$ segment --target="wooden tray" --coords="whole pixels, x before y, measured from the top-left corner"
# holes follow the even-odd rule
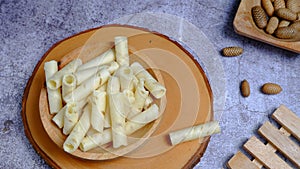
[[[245,150],[251,154],[255,159],[251,160],[240,151],[230,159],[228,163],[228,167],[232,169],[259,169],[263,167],[274,169],[285,169],[300,168],[300,149],[299,145],[290,138],[291,135],[300,142],[300,118],[296,116],[293,112],[283,105],[282,105],[273,113],[272,118],[276,120],[282,127],[279,129],[273,125],[268,121],[263,124],[258,130],[259,134],[263,136],[267,141],[266,145],[254,136],[249,139],[243,146]],[[276,152],[280,152],[284,158],[289,159],[293,164],[290,165],[277,155]]]
[[[197,164],[202,156],[208,144],[209,137],[203,139],[188,142],[172,147],[169,142],[167,134],[171,131],[213,120],[212,101],[212,93],[207,79],[202,69],[189,53],[176,42],[163,35],[143,29],[129,26],[119,25],[109,25],[85,31],[55,44],[43,57],[37,65],[27,85],[24,93],[22,115],[26,135],[35,149],[46,161],[50,165],[55,168],[141,168],[190,168]],[[113,37],[120,35],[128,36],[129,45],[129,49],[134,52],[139,56],[145,57],[152,61],[159,69],[167,89],[167,104],[163,116],[157,129],[147,141],[137,149],[125,156],[110,160],[100,161],[85,160],[77,158],[65,152],[52,141],[48,136],[42,125],[39,114],[39,109],[38,105],[40,92],[44,85],[45,78],[43,68],[44,62],[54,59],[59,60],[69,54],[76,49],[84,51],[78,53],[86,53],[84,46],[88,44],[102,44],[102,49],[111,47]]]
[[[261,5],[261,0],[241,0],[239,7],[233,22],[234,30],[239,34],[260,41],[279,47],[285,49],[298,53],[300,53],[300,41],[293,42],[283,41],[285,40],[280,40],[266,33],[262,30],[257,28],[254,22],[253,21],[251,13],[251,8],[257,5]]]

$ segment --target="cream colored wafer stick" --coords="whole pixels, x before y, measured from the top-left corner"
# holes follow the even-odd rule
[[[54,89],[58,89],[62,84],[62,77],[66,74],[74,73],[77,69],[82,63],[83,62],[79,59],[74,59],[60,70],[58,71],[52,76],[47,80],[47,87],[54,90]]]
[[[103,65],[89,68],[75,72],[75,74],[74,74],[76,77],[77,81],[77,85],[79,85],[90,77],[95,75],[98,71],[102,69],[107,69],[111,75],[112,74],[119,68],[119,67],[118,63],[113,61],[114,62],[112,62],[108,65]]]
[[[95,67],[107,64],[115,60],[115,55],[113,50],[111,49],[109,49],[109,50],[92,59],[78,67],[78,71],[79,71],[93,67]]]
[[[80,113],[76,112],[76,103],[69,103],[66,105],[67,107],[65,110],[64,116],[64,120],[62,121],[64,121],[63,134],[67,135],[70,134],[71,131],[76,124],[79,118],[79,114]]]
[[[158,82],[157,81],[151,74],[142,67],[138,62],[134,62],[131,66],[132,69],[135,75],[138,79],[145,79],[145,86],[150,92],[154,97],[158,99],[164,96],[166,92],[166,88]]]
[[[72,74],[67,74],[63,76],[62,85],[62,95],[63,99],[64,99],[66,95],[70,93],[75,89],[77,85],[76,84],[76,77]]]
[[[134,107],[137,111],[141,112],[145,103],[145,101],[149,94],[149,92],[145,90],[144,85],[144,79],[140,79],[137,87],[135,91],[135,101],[133,105],[133,109]]]
[[[80,70],[74,73],[75,77],[76,75],[77,85],[79,85],[83,82],[87,80],[89,78],[93,76],[95,76],[95,75],[99,70],[104,68],[108,68],[108,66],[104,65],[97,67],[93,67],[82,70]]]
[[[129,66],[129,59],[128,46],[128,42],[127,37],[123,36],[118,36],[116,37],[115,38],[115,44],[116,56],[116,60],[119,64],[121,66]]]
[[[67,108],[66,104],[60,111],[56,114],[55,115],[52,119],[53,122],[60,128],[62,128],[64,125],[64,115]]]
[[[44,63],[44,68],[46,81],[55,74],[58,70],[58,65],[57,61],[53,60],[49,61]]]
[[[66,102],[74,101],[75,102],[79,101],[91,94],[94,90],[106,82],[110,76],[110,74],[107,69],[102,69],[96,73],[96,75],[91,77],[85,81],[80,85],[71,93],[66,96],[65,99]]]
[[[64,124],[64,117],[65,113],[67,110],[67,105],[69,104],[66,104],[52,119],[52,120],[59,128],[63,128]],[[74,108],[76,112],[77,112],[80,117],[81,113],[81,112],[83,108],[86,104],[87,103],[87,99],[85,98],[80,101],[75,103],[76,102],[72,102],[70,103],[75,104],[75,107]]]
[[[83,113],[79,120],[76,124],[75,126],[68,137],[67,138],[64,143],[63,146],[64,151],[71,153],[75,151],[79,146],[80,143],[86,134],[88,130],[90,127],[90,119],[91,109],[91,105],[88,104],[85,108],[84,107]]]
[[[220,133],[221,131],[220,127],[217,121],[213,121],[211,122],[210,122],[187,128],[186,128],[176,131],[169,133],[169,138],[170,136],[171,143],[173,146],[178,144],[184,142],[200,138],[212,135],[213,134]]]
[[[116,93],[114,94],[110,94],[108,95],[109,99],[109,105],[111,120],[112,135],[113,141],[113,146],[114,148],[118,148],[121,146],[125,146],[128,144],[127,141],[127,137],[125,133],[125,108],[124,103],[122,97],[124,97],[125,96],[121,93]]]
[[[91,135],[87,135],[81,142],[79,148],[83,151],[85,152],[93,149],[104,144],[108,143],[112,141],[112,132],[111,128],[110,128],[103,130],[103,133],[98,133],[100,132]]]
[[[146,110],[139,114],[129,121],[127,121],[125,125],[125,129],[126,135],[130,135],[134,133],[136,131],[140,129],[150,122],[151,122],[158,118],[159,117],[159,113],[157,105],[153,104],[150,108]],[[87,151],[112,141],[112,133],[111,128],[103,130],[103,133],[95,133],[84,138],[81,143],[79,148],[83,151]]]
[[[133,104],[132,105],[132,111],[130,111],[129,115],[128,113],[128,118],[130,119],[142,111],[145,103],[145,101],[149,94],[149,92],[145,90],[144,85],[144,79],[140,79],[135,91],[135,100]]]
[[[109,95],[112,94],[118,93],[120,90],[120,83],[119,78],[115,77],[116,76],[111,76],[108,81],[107,84],[107,100],[108,100],[105,113],[104,118],[105,119],[104,126],[106,128],[111,127],[111,119],[110,108]]]
[[[125,133],[125,120],[124,103],[122,102],[120,90],[120,82],[118,77],[113,76],[108,80],[107,87],[108,98],[109,108],[109,116],[110,114],[112,132],[113,142],[113,148],[117,148],[124,145],[125,147],[127,144],[127,137]]]
[[[58,112],[59,112],[59,111],[62,107],[62,101],[61,90],[60,88],[52,90],[52,89],[47,88],[48,100],[50,112],[50,114],[54,114]]]
[[[59,111],[62,107],[62,103],[61,92],[60,88],[56,89],[50,89],[48,86],[47,88],[48,102],[49,104],[50,114],[53,114],[59,112]],[[46,81],[55,74],[58,70],[58,66],[56,61],[52,60],[53,61],[45,62],[44,67],[46,79]]]
[[[153,104],[147,109],[137,115],[131,119],[126,123],[125,130],[127,135],[129,135],[136,131],[142,127],[146,124],[150,123],[151,122],[159,117],[159,109],[157,105],[155,104]]]
[[[120,81],[121,91],[128,90],[133,90],[134,86],[133,83],[134,77],[133,72],[130,67],[126,66],[121,66],[117,71],[115,75],[118,77],[119,77]]]
[[[104,114],[106,107],[106,92],[96,91],[94,91],[92,96],[90,98],[90,102],[92,106],[91,117],[91,124],[92,128],[99,132],[103,132],[104,124]]]

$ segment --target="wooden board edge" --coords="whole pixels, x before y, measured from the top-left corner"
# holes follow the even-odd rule
[[[291,134],[299,141],[300,141],[300,135],[299,130],[298,128],[294,128],[290,123],[290,125],[286,125],[285,122],[287,122],[286,120],[279,117],[280,116],[284,113],[285,115],[291,117],[288,119],[293,119],[297,121],[300,121],[300,118],[292,111],[284,105],[280,105],[280,107],[276,109],[274,113],[272,114],[272,118],[278,123],[286,130]]]
[[[278,165],[282,168],[287,169],[292,169],[290,166],[273,151],[272,151],[273,149],[261,142],[259,139],[254,136],[252,136],[243,146],[244,149],[256,159],[264,165],[262,166],[266,166],[268,168],[274,168],[275,162],[277,167]],[[270,161],[267,159],[271,157],[272,161],[271,164]],[[261,151],[263,152],[260,152]]]
[[[267,121],[258,129],[258,133],[263,137],[270,143],[287,158],[293,163],[297,166],[300,167],[300,161],[298,161],[300,156],[299,155],[294,153],[295,152],[293,151],[298,152],[300,151],[294,151],[297,150],[297,144],[290,139],[289,139],[287,135],[286,135],[281,131],[273,125],[268,121]],[[291,147],[296,149],[290,150],[292,149],[287,149],[282,145],[284,144],[279,142],[281,141],[289,145],[286,147]],[[273,131],[273,135],[267,133],[272,133]],[[300,148],[298,145],[299,150],[300,150]],[[273,142],[272,140],[273,138]]]
[[[211,137],[209,136],[203,139],[205,139],[205,140],[201,145],[193,156],[182,168],[183,169],[190,169],[197,165],[199,163],[205,152],[209,143]]]
[[[231,158],[226,164],[228,168],[232,169],[259,169],[249,158],[240,151],[238,151],[235,155],[231,157]],[[246,167],[248,168],[246,168],[243,166],[236,166],[236,165],[235,161],[238,160],[243,160],[245,163],[246,161],[249,166]],[[242,167],[244,168],[241,168]]]

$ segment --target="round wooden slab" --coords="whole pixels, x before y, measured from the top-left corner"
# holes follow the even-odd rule
[[[129,168],[190,168],[195,165],[199,161],[205,150],[209,140],[208,138],[196,140],[180,144],[176,146],[171,146],[168,136],[169,132],[194,125],[204,123],[213,119],[212,102],[212,93],[207,79],[202,69],[189,53],[176,42],[161,34],[134,27],[121,25],[108,25],[83,32],[62,41],[54,45],[43,57],[36,67],[33,74],[28,83],[24,93],[22,115],[26,134],[31,143],[38,153],[46,160],[48,164],[55,168]],[[40,92],[44,85],[45,79],[43,65],[45,61],[67,59],[60,62],[64,63],[76,50],[80,51],[78,57],[92,57],[94,50],[85,47],[91,44],[101,44],[102,48],[96,48],[102,51],[112,46],[113,38],[120,35],[127,36],[129,45],[130,52],[138,57],[142,60],[151,61],[151,69],[159,71],[167,89],[167,93],[166,97],[167,103],[160,121],[153,134],[141,145],[133,151],[121,157],[109,160],[91,160],[81,159],[66,153],[51,140],[43,127],[39,113],[39,100]]]

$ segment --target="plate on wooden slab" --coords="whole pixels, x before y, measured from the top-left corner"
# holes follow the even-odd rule
[[[159,124],[162,118],[159,118],[154,121],[146,125],[142,128],[127,137],[128,144],[129,145],[114,149],[111,142],[103,145],[99,145],[97,148],[84,152],[79,149],[70,154],[83,159],[94,160],[103,160],[112,159],[127,154],[135,149],[150,137],[151,134],[155,131]],[[59,129],[55,123],[52,120],[55,114],[50,114],[48,102],[47,93],[46,87],[43,87],[40,92],[39,107],[40,115],[43,126],[46,131],[48,135],[58,146],[58,147],[63,148],[63,144],[66,140],[67,136],[62,133],[62,129]],[[107,43],[103,42],[94,44],[90,45],[89,42],[82,47],[76,49],[65,56],[59,60],[59,67],[62,68],[67,64],[74,59],[79,58],[82,60],[83,64],[93,58],[103,53],[108,50],[107,48],[112,44],[114,39],[111,39],[111,42],[107,41]],[[152,76],[157,79],[160,84],[165,85],[161,74],[159,70],[154,67],[156,67],[151,60],[146,57],[144,57],[140,54],[136,55],[135,53],[141,53],[134,51],[135,49],[129,48],[130,60],[130,64],[137,62],[144,66],[143,67],[147,69]],[[162,115],[165,109],[166,103],[167,101],[165,96],[160,99],[156,99],[152,97],[154,103],[159,107],[160,113]],[[130,39],[134,38],[134,36],[131,36]],[[132,48],[132,45],[128,46]]]
[[[300,53],[300,41],[291,41],[279,39],[273,36],[268,34],[263,30],[258,28],[253,21],[251,11],[252,7],[257,6],[257,5],[261,6],[261,0],[241,0],[238,10],[235,16],[233,24],[235,32],[236,32],[241,35],[260,41],[267,43],[274,46],[292,51],[298,53]]]
[[[22,116],[26,135],[37,152],[46,160],[48,164],[55,168],[136,168],[190,168],[197,164],[202,156],[206,148],[209,141],[209,137],[180,144],[172,147],[167,134],[173,131],[213,120],[212,92],[206,76],[199,64],[194,60],[192,55],[180,45],[176,42],[161,34],[141,28],[123,25],[108,25],[82,32],[59,42],[49,49],[37,65],[28,83],[24,92],[22,108]],[[166,104],[161,117],[154,128],[149,127],[139,133],[150,133],[147,139],[123,155],[114,159],[104,160],[90,160],[81,158],[67,153],[50,138],[43,126],[39,110],[39,100],[41,92],[44,87],[45,77],[43,67],[45,62],[54,59],[63,63],[74,54],[79,57],[85,57],[92,56],[94,50],[90,50],[90,45],[93,44],[101,45],[96,50],[103,50],[112,47],[113,38],[120,35],[128,37],[128,43],[130,52],[136,59],[140,60],[151,67],[153,75],[157,75],[156,78],[163,80],[167,90],[166,97]]]

